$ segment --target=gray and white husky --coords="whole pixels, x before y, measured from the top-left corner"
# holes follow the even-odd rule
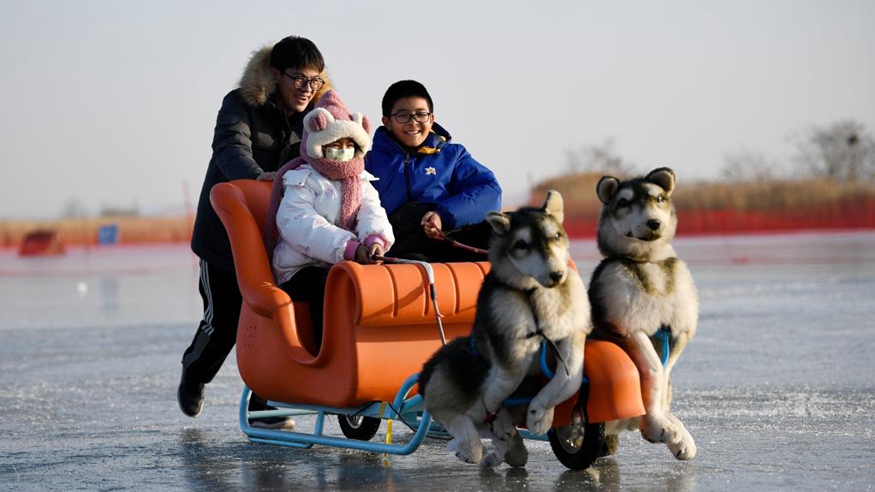
[[[639,370],[646,415],[637,419],[607,423],[606,430],[609,454],[616,450],[618,433],[624,430],[640,429],[642,436],[650,442],[664,442],[676,458],[686,460],[695,457],[697,448],[687,429],[669,410],[671,395],[670,373],[679,356],[696,331],[699,306],[696,287],[685,263],[678,258],[671,244],[676,231],[677,219],[671,197],[675,187],[675,174],[670,168],[657,168],[644,177],[623,181],[611,176],[603,176],[597,185],[597,194],[603,205],[599,220],[597,239],[599,250],[605,257],[594,271],[589,286],[589,298],[592,305],[593,336],[612,340],[624,348]],[[668,334],[668,354],[666,366],[662,361],[664,344],[654,338],[660,330]]]
[[[563,202],[559,192],[549,191],[543,207],[525,207],[510,213],[490,213],[486,218],[493,231],[489,254],[492,269],[485,278],[478,295],[474,326],[470,336],[457,338],[436,352],[424,365],[419,382],[425,409],[454,437],[449,446],[462,461],[493,467],[505,461],[512,466],[524,466],[527,460],[527,452],[515,425],[524,423],[532,434],[545,434],[551,427],[554,407],[572,396],[581,386],[585,337],[592,329],[589,304],[584,285],[577,272],[569,268],[569,241],[563,228]],[[540,374],[538,360],[542,342],[557,361],[555,375],[547,384],[532,391],[535,396],[528,405],[504,406],[506,399],[516,392],[527,377]],[[492,438],[493,451],[484,458],[480,434]]]

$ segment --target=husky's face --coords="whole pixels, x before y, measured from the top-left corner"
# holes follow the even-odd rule
[[[599,239],[600,247],[607,246],[611,249],[610,253],[628,253],[627,248],[641,249],[645,245],[637,246],[633,243],[647,243],[672,240],[676,227],[676,221],[671,200],[671,195],[674,189],[674,172],[667,168],[658,168],[644,177],[622,182],[612,176],[605,176],[598,182],[597,189],[598,197],[604,203],[599,222]]]
[[[668,223],[670,216],[670,201],[663,189],[651,183],[640,183],[634,186],[620,188],[610,203],[610,225],[615,228],[617,233],[628,238],[645,241],[652,241],[660,238]]]
[[[490,249],[490,260],[495,271],[504,281],[521,288],[528,288],[533,285],[532,280],[545,287],[551,288],[562,284],[568,276],[569,241],[562,226],[563,214],[562,199],[558,192],[550,191],[543,208],[525,207],[515,212],[505,213],[490,213],[486,219],[492,227],[494,234]]]

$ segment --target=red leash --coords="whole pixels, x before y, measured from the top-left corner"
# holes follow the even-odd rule
[[[477,254],[488,255],[488,251],[486,250],[461,243],[449,237],[441,230],[436,227],[433,228],[437,231],[434,235],[429,235],[430,238],[440,241],[449,242],[453,247]],[[434,222],[428,222],[434,227]]]

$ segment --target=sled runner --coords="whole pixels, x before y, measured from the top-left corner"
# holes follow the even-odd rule
[[[427,436],[443,432],[422,409],[421,398],[416,391],[417,376],[423,364],[442,344],[424,267],[412,264],[363,265],[344,261],[331,268],[326,287],[322,347],[315,346],[307,304],[293,302],[274,283],[261,233],[270,193],[271,182],[239,180],[215,185],[209,198],[229,234],[240,288],[244,300],[239,321],[236,352],[239,371],[245,384],[239,410],[240,427],[251,441],[303,448],[318,444],[390,454],[412,454]],[[580,393],[557,407],[549,437],[554,453],[568,468],[586,468],[603,452],[603,422],[634,417],[644,414],[637,369],[622,349],[607,341],[587,341],[585,351],[585,383]],[[479,288],[489,268],[489,262],[431,264],[437,302],[447,340],[470,333]],[[316,414],[315,428],[308,432],[254,428],[249,423],[256,418]],[[391,442],[391,431],[384,442],[370,442],[384,420],[409,427],[412,433],[404,442]],[[248,411],[251,390],[270,401],[278,410]],[[325,434],[325,417],[336,415],[344,437]]]

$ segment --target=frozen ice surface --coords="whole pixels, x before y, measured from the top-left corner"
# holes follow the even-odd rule
[[[524,470],[503,466],[491,472],[463,464],[445,450],[445,441],[429,440],[410,456],[390,456],[322,447],[302,450],[250,444],[238,429],[236,409],[241,386],[232,355],[208,390],[205,412],[195,420],[182,415],[174,402],[180,356],[193,334],[200,312],[196,262],[185,247],[95,249],[50,259],[22,259],[7,251],[0,254],[0,491],[41,490],[585,490],[680,491],[789,490],[875,490],[875,355],[875,232],[822,235],[814,234],[678,239],[675,249],[689,264],[699,288],[701,303],[699,330],[674,371],[674,409],[696,440],[700,453],[690,462],[677,462],[663,446],[647,443],[636,433],[623,434],[618,454],[581,473],[566,470],[553,456],[548,444],[529,441],[530,463]],[[592,240],[574,244],[574,257],[585,280],[600,259]],[[396,423],[396,440],[406,432]],[[327,433],[340,433],[332,420]],[[299,426],[306,426],[312,418],[298,418]]]

